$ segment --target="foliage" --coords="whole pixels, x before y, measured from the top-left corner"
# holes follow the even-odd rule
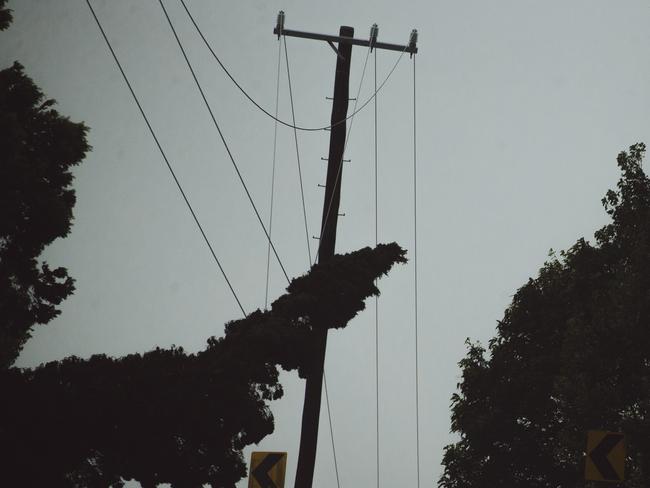
[[[639,143],[618,156],[618,164],[622,172],[617,191],[609,191],[602,202],[613,221],[595,233],[595,246],[582,239],[558,257],[553,254],[537,276],[518,290],[497,329],[497,336],[489,342],[489,357],[480,345],[470,343],[467,355],[461,362],[462,380],[452,398],[452,431],[460,434],[460,441],[445,448],[443,475],[437,484],[444,488],[538,488],[590,486],[583,481],[587,430],[621,431],[626,434],[627,455],[625,488],[647,487],[650,481],[650,267],[650,182],[641,167],[645,146]]]
[[[243,319],[227,323],[225,337],[209,339],[207,349],[196,354],[186,354],[182,349],[156,350],[115,359],[101,355],[82,360],[74,357],[44,365],[34,370],[11,369],[0,374],[0,391],[12,393],[0,406],[0,439],[4,483],[8,486],[122,486],[121,479],[137,479],[145,488],[166,482],[175,487],[200,487],[207,483],[214,487],[231,487],[246,474],[242,451],[246,445],[258,442],[273,431],[273,418],[266,402],[281,397],[283,392],[278,380],[277,364],[288,370],[309,368],[313,333],[316,327],[343,327],[363,308],[365,298],[380,293],[373,283],[398,262],[404,262],[404,251],[394,243],[335,257],[326,263],[315,265],[308,274],[292,281],[286,294],[275,301],[268,312],[256,311]]]
[[[42,92],[24,72],[20,63],[14,63],[12,67],[0,71],[0,362],[0,370],[8,367],[13,363],[35,324],[46,324],[59,313],[56,306],[74,291],[73,281],[65,268],[50,268],[47,263],[39,264],[38,259],[44,248],[58,237],[65,237],[70,229],[76,193],[70,188],[73,178],[70,169],[81,161],[89,149],[86,139],[87,126],[72,122],[52,108],[54,101],[45,99]],[[0,24],[9,15],[8,11],[0,9]]]
[[[0,31],[7,29],[11,22],[12,18],[11,10],[5,7],[8,0],[0,0]]]

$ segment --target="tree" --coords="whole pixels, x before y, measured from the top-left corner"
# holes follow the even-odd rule
[[[11,10],[5,7],[7,0],[0,0],[0,31],[5,30],[11,24],[12,18]]]
[[[165,482],[180,488],[197,488],[207,484],[221,488],[230,487],[247,474],[241,450],[247,445],[258,442],[273,431],[273,418],[266,402],[281,397],[283,392],[278,380],[277,364],[286,370],[297,370],[303,378],[312,364],[315,332],[319,328],[342,328],[365,307],[364,300],[379,293],[374,281],[388,272],[395,263],[405,262],[405,252],[395,243],[335,256],[327,262],[315,265],[307,275],[294,279],[283,296],[274,302],[267,312],[255,311],[243,319],[226,324],[224,338],[209,338],[207,349],[196,354],[186,354],[182,349],[156,350],[115,359],[100,355],[83,360],[74,357],[44,365],[34,370],[11,369],[0,374],[0,391],[10,392],[0,404],[0,479],[5,486],[45,486],[52,487],[123,486],[122,479],[136,479],[146,488]]]
[[[627,455],[625,488],[647,487],[650,482],[650,280],[650,183],[641,166],[646,145],[636,144],[618,155],[618,164],[622,172],[616,191],[609,190],[602,202],[612,222],[596,232],[594,245],[582,239],[558,257],[553,253],[537,275],[518,290],[497,329],[497,335],[489,343],[489,355],[480,344],[469,344],[469,351],[461,362],[462,380],[452,398],[452,431],[459,434],[461,440],[444,448],[444,473],[437,484],[444,488],[537,488],[593,486],[583,481],[587,430],[621,431],[626,435]]]
[[[52,268],[46,263],[37,261],[45,247],[59,237],[65,237],[70,231],[75,195],[71,185],[73,179],[71,167],[80,163],[89,149],[86,139],[87,127],[81,123],[74,123],[53,109],[55,102],[45,98],[42,92],[24,72],[23,67],[17,62],[11,67],[0,71],[0,369],[6,369],[13,363],[35,324],[45,324],[60,313],[56,306],[74,291],[73,281],[64,267]],[[11,18],[10,11],[2,8],[6,2],[0,0],[0,29],[6,27]]]

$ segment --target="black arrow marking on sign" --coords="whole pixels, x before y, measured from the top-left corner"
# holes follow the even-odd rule
[[[606,434],[597,446],[591,451],[589,455],[592,461],[605,480],[620,480],[619,476],[607,457],[616,445],[623,440],[624,436],[621,434]]]
[[[268,471],[276,465],[282,458],[285,455],[281,453],[269,453],[257,467],[253,471],[253,476],[262,488],[277,488],[276,484],[273,481],[268,474]]]

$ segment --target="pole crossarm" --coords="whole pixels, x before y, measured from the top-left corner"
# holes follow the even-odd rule
[[[371,39],[357,39],[348,37],[322,34],[286,29],[275,27],[273,31],[274,35],[282,35],[292,37],[321,40],[333,43],[340,43],[340,42],[367,47],[371,45]],[[418,52],[418,48],[415,44],[401,45],[375,41],[372,47],[376,49],[382,49],[403,52],[407,52],[412,55]]]

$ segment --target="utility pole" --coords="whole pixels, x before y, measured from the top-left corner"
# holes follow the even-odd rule
[[[354,28],[341,25],[338,36],[325,35],[284,29],[284,11],[279,13],[274,34],[327,41],[337,55],[331,123],[331,129],[326,182],[318,256],[319,263],[326,262],[334,256],[342,177],[343,173],[343,160],[346,141],[346,121],[349,98],[349,80],[352,46],[357,45],[407,52],[412,55],[416,53],[417,31],[412,31],[409,45],[405,46],[377,42],[378,26],[373,26],[369,40],[354,39]],[[300,443],[295,483],[295,488],[311,488],[312,484],[317,447],[324,365],[328,330],[322,323],[314,329],[315,354],[307,371]]]
[[[334,256],[341,184],[343,173],[343,162],[346,134],[346,123],[349,95],[349,77],[352,48],[351,44],[342,39],[338,44],[338,48],[331,120],[331,130],[328,163],[318,256],[319,263],[324,263]],[[311,488],[316,454],[321,401],[321,391],[328,329],[321,324],[314,331],[317,355],[314,359],[307,373],[302,421],[302,426],[295,488]],[[354,32],[353,27],[341,26],[339,33],[340,38],[353,38]]]

